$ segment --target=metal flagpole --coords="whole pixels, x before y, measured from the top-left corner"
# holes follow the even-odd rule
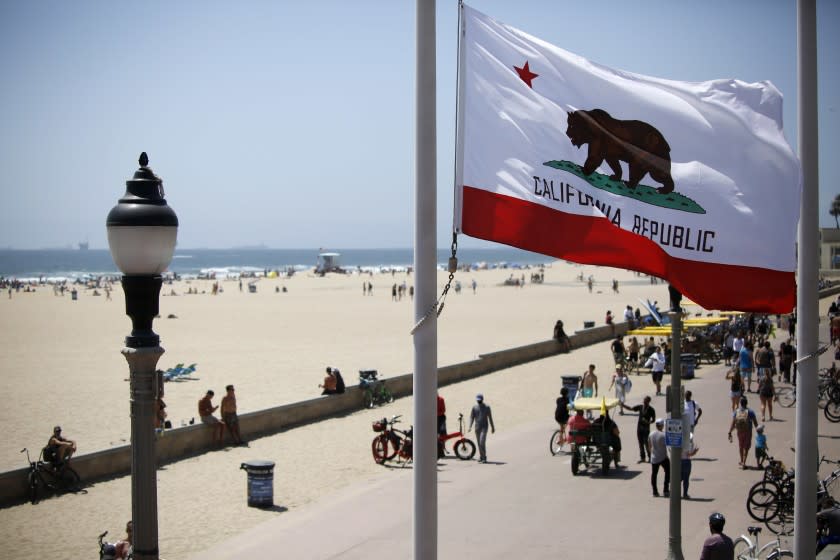
[[[436,431],[437,351],[437,315],[426,311],[435,306],[436,282],[436,90],[435,0],[416,0],[416,56],[415,177],[415,240],[414,263],[416,290],[414,310],[415,320],[424,322],[414,332],[414,367],[413,390],[414,397],[413,544],[413,558],[419,560],[435,560],[437,556],[437,456]]]
[[[817,286],[818,282],[818,142],[816,0],[797,0],[798,112],[798,148],[802,171],[802,192],[798,236],[797,352],[798,356],[811,356],[818,348],[818,327],[819,319]],[[818,467],[817,434],[817,407],[804,405],[816,402],[818,362],[815,355],[798,364],[797,389],[797,401],[802,404],[796,407],[796,445],[795,468],[802,483],[796,485],[794,499],[794,558],[815,558],[816,510],[817,505],[814,488]]]
[[[669,509],[669,531],[667,560],[684,560],[681,545],[681,464],[682,446],[671,446],[669,450],[670,456],[670,486]],[[681,381],[680,362],[681,326],[681,316],[679,312],[672,310],[669,314],[672,328],[671,337],[671,379],[669,400],[670,404],[670,420],[679,419],[682,424],[683,405],[680,392]],[[684,438],[688,435],[683,426],[681,427],[683,440],[682,445],[686,444]]]

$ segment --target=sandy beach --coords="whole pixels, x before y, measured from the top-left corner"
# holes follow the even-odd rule
[[[315,396],[326,365],[340,367],[348,384],[356,384],[358,369],[377,369],[384,378],[410,372],[413,364],[412,326],[413,306],[408,298],[392,302],[391,285],[414,279],[404,274],[367,277],[330,275],[322,279],[306,273],[287,279],[260,279],[257,293],[240,292],[237,281],[224,282],[222,295],[210,295],[210,281],[177,282],[164,286],[156,328],[166,352],[159,365],[163,370],[178,363],[197,363],[196,380],[165,384],[169,417],[176,426],[196,415],[196,402],[209,387],[219,399],[226,383],[236,384],[240,412],[247,412]],[[25,467],[20,448],[42,448],[54,424],[60,424],[82,454],[125,443],[129,436],[127,365],[119,352],[130,327],[119,288],[110,301],[83,291],[76,302],[41,289],[0,299],[0,334],[5,345],[0,364],[8,399],[0,414],[5,431],[0,458],[2,470]],[[164,466],[159,470],[158,491],[161,556],[170,559],[184,557],[280,514],[293,516],[296,509],[359,482],[388,476],[388,470],[374,464],[369,453],[373,418],[401,413],[410,424],[413,399],[405,398],[376,411],[365,410],[251,441],[250,447],[228,448]],[[545,270],[545,283],[516,287],[502,285],[512,273],[529,281],[531,271],[489,270],[456,274],[464,289],[450,294],[438,324],[438,363],[445,366],[485,353],[548,339],[555,321],[562,318],[569,333],[582,328],[585,320],[603,324],[607,309],[620,319],[625,305],[639,306],[639,297],[667,302],[667,287],[626,271],[556,262]],[[84,492],[0,510],[0,558],[91,557],[96,553],[96,535],[107,529],[115,538],[130,515],[130,476],[88,485]],[[604,390],[608,386],[612,359],[605,343],[443,388],[452,427],[458,411],[468,412],[476,392],[484,392],[504,430],[544,417],[549,428],[561,375],[580,374],[589,362],[596,364]],[[258,458],[276,461],[274,511],[245,507],[245,473],[239,470],[241,462]],[[576,277],[580,274],[596,279],[592,294]],[[373,296],[362,295],[362,281],[373,283]],[[617,295],[611,288],[613,278],[620,282]],[[475,295],[469,287],[473,278],[478,282]],[[439,272],[438,283],[442,287],[447,274]],[[198,295],[185,295],[189,287],[198,289]]]
[[[165,384],[165,400],[170,419],[175,426],[196,416],[196,403],[207,389],[214,389],[219,400],[227,383],[236,385],[240,412],[249,412],[316,396],[326,365],[340,368],[348,385],[357,383],[359,369],[376,369],[383,378],[409,373],[413,369],[412,302],[408,296],[393,302],[391,285],[414,282],[411,275],[328,275],[322,278],[303,272],[288,279],[260,279],[256,293],[248,293],[246,282],[241,292],[237,280],[222,281],[223,293],[213,297],[210,281],[197,280],[164,285],[160,302],[160,316],[154,326],[165,352],[157,366],[164,370],[177,364],[198,363],[192,380]],[[54,424],[61,424],[66,436],[76,440],[81,454],[126,443],[129,431],[128,366],[120,351],[132,325],[124,312],[123,294],[117,283],[110,299],[82,290],[77,301],[54,295],[51,288],[0,298],[0,332],[5,350],[0,357],[0,371],[12,398],[0,411],[0,423],[10,429],[0,454],[0,470],[24,467],[19,451],[25,446],[37,450],[45,444]],[[477,355],[549,339],[556,319],[563,319],[569,332],[582,328],[586,319],[602,325],[607,309],[619,316],[627,304],[639,306],[638,297],[667,300],[667,288],[625,271],[557,263],[546,269],[544,284],[530,284],[530,271],[491,270],[457,274],[464,288],[459,295],[452,289],[438,323],[438,361],[441,366],[474,359]],[[523,289],[502,284],[512,273],[529,281]],[[582,272],[596,279],[592,294],[575,277]],[[373,283],[373,295],[362,295],[362,280]],[[611,279],[619,279],[620,294],[612,294]],[[448,276],[441,271],[438,277],[441,290]],[[478,284],[474,295],[469,287],[473,277]],[[190,287],[199,291],[198,295],[185,295]]]

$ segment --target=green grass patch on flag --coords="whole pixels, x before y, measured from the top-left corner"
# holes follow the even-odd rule
[[[581,166],[569,161],[559,161],[553,160],[543,163],[549,167],[571,173],[586,181],[594,187],[616,195],[628,197],[644,203],[664,208],[700,214],[704,214],[707,212],[693,200],[675,191],[667,194],[660,194],[655,187],[639,184],[634,188],[630,188],[622,181],[611,180],[609,176],[595,172],[588,176],[583,173]]]

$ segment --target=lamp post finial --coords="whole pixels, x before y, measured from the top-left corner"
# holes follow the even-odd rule
[[[139,163],[141,167],[147,167],[149,162],[149,159],[146,153],[147,152],[142,152],[139,158]]]

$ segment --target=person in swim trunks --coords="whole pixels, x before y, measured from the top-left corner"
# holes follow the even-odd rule
[[[226,385],[226,395],[221,402],[221,413],[223,422],[227,427],[236,445],[242,445],[243,441],[240,434],[239,423],[237,413],[236,397],[233,385]]]
[[[598,397],[598,383],[596,374],[594,372],[595,368],[595,364],[590,364],[587,371],[583,375],[581,382],[581,397]]]

